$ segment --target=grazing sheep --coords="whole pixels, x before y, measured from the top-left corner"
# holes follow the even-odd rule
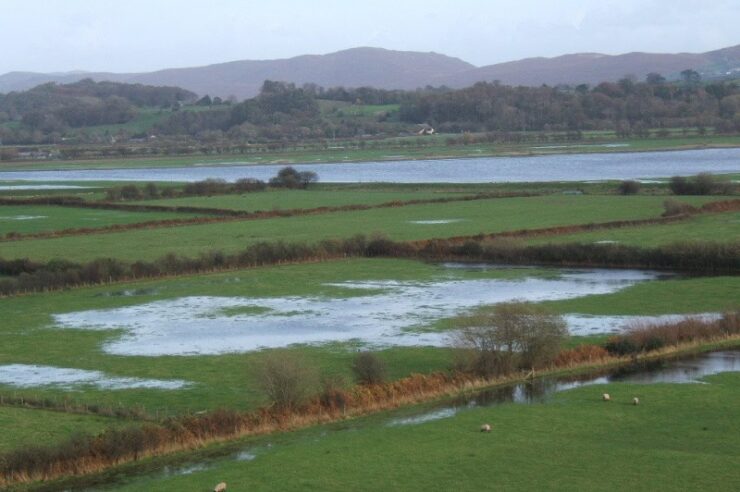
[[[491,425],[489,424],[483,424],[481,427],[480,431],[483,432],[491,432]]]
[[[639,399],[638,397],[634,397],[632,401],[633,403],[633,405],[639,405]]]
[[[605,401],[607,402],[611,400],[611,398],[609,394],[608,393],[604,393],[602,396],[603,401]]]
[[[215,492],[225,492],[227,488],[227,484],[225,482],[221,482],[215,486],[214,491]]]

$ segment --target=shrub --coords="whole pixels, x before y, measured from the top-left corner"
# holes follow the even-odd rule
[[[615,336],[609,338],[605,344],[605,348],[609,353],[620,356],[633,354],[639,352],[639,347],[629,338],[622,336]]]
[[[372,352],[360,352],[354,359],[352,365],[352,370],[357,382],[361,384],[378,384],[384,382],[386,375],[386,367],[385,362]]]
[[[603,359],[609,355],[609,352],[604,348],[602,346],[585,344],[572,349],[561,351],[554,360],[556,366],[566,366],[572,364],[576,364],[584,362],[594,362]]]
[[[533,304],[512,302],[500,304],[482,309],[470,316],[459,318],[457,323],[461,330],[453,336],[453,344],[462,350],[458,353],[467,357],[467,364],[458,362],[462,366],[467,365],[468,370],[485,377],[504,374],[519,368],[531,368],[547,366],[554,361],[568,333],[564,320],[559,316],[550,312],[544,308]]]
[[[672,323],[653,324],[633,326],[621,334],[611,337],[604,346],[610,353],[621,356],[644,352],[648,352],[660,349],[666,346],[740,334],[740,317],[737,310],[724,313],[719,320],[709,321],[688,317],[680,321]]]
[[[679,215],[697,213],[697,208],[693,206],[679,201],[674,199],[669,199],[664,201],[663,205],[665,210],[662,215],[666,217]]]
[[[265,395],[273,405],[283,410],[295,409],[305,402],[310,395],[314,394],[317,386],[318,374],[315,368],[309,365],[298,355],[285,352],[275,352],[268,355],[262,362],[258,370],[258,383]]]
[[[269,180],[270,186],[277,187],[283,187],[291,189],[299,188],[304,189],[308,187],[308,185],[318,181],[318,175],[312,171],[307,171],[299,172],[291,166],[280,169],[277,175]]]
[[[640,190],[641,186],[640,182],[632,180],[624,180],[619,184],[618,188],[618,192],[623,195],[628,195],[637,194]]]

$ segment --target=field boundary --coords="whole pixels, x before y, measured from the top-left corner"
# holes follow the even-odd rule
[[[120,224],[91,228],[73,228],[54,231],[45,231],[33,233],[8,233],[0,238],[0,242],[52,238],[83,235],[113,233],[134,230],[184,226],[239,221],[260,220],[276,218],[284,218],[332,213],[389,208],[399,208],[408,206],[509,198],[522,198],[540,196],[539,194],[523,192],[503,192],[499,193],[482,193],[460,196],[385,202],[378,204],[352,204],[348,205],[249,212],[229,209],[149,205],[121,204],[109,202],[88,202],[73,200],[25,199],[21,200],[0,198],[0,206],[36,205],[41,206],[55,206],[75,208],[84,208],[141,212],[200,213],[217,217],[199,217],[138,222],[129,224]]]

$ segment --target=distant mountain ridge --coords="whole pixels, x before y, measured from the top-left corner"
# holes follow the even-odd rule
[[[445,85],[454,88],[466,87],[480,81],[497,81],[509,85],[576,84],[615,81],[629,74],[642,79],[647,73],[656,72],[668,78],[676,78],[681,71],[689,68],[699,71],[705,78],[731,74],[740,75],[740,45],[704,53],[657,54],[636,52],[618,55],[591,53],[570,54],[551,58],[532,58],[478,67],[457,58],[435,53],[385,50],[381,48],[355,48],[323,55],[307,55],[275,60],[243,60],[190,68],[167,69],[143,73],[76,72],[47,74],[28,72],[11,72],[0,76],[0,93],[23,90],[48,82],[69,83],[86,78],[153,85],[177,86],[204,95],[227,97],[233,95],[241,99],[255,96],[266,78],[299,84],[312,83],[326,87],[353,87],[368,86],[387,89],[413,89],[421,87]]]

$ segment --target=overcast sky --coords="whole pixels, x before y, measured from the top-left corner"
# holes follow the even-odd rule
[[[740,0],[510,0],[369,0],[364,2],[341,0],[0,0],[0,73],[19,70],[47,72],[77,70],[129,72],[208,64],[234,60],[284,58],[308,53],[321,54],[359,46],[371,46],[402,50],[435,51],[483,65],[535,56],[550,56],[583,51],[617,54],[632,51],[669,52],[702,52],[740,43]]]

